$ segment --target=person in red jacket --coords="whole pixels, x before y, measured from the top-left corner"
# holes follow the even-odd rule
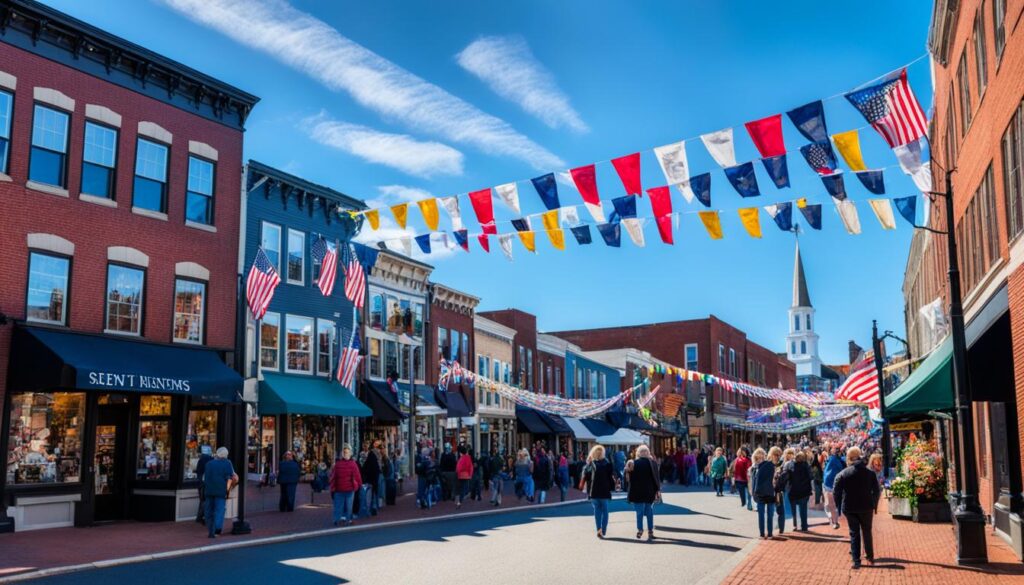
[[[346,444],[342,449],[340,456],[336,460],[329,474],[329,483],[333,504],[333,526],[340,526],[343,518],[346,525],[352,525],[352,514],[354,495],[362,484],[362,480],[358,465],[352,458],[352,448]]]
[[[457,490],[456,507],[460,508],[467,491],[469,484],[474,472],[474,465],[472,457],[463,444],[458,447],[459,458],[456,466]]]
[[[746,506],[747,510],[752,510],[751,494],[747,490],[749,479],[749,470],[752,464],[745,447],[740,447],[737,452],[737,457],[734,463],[733,478],[735,488],[739,493],[742,507]]]

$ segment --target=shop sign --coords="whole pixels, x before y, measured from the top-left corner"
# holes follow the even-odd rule
[[[908,423],[898,423],[890,424],[890,431],[895,432],[922,431],[922,426],[920,422],[910,422]]]
[[[187,393],[191,391],[191,384],[189,379],[143,375],[141,374],[92,371],[87,373],[85,386],[89,388],[104,389],[134,390],[152,392],[172,392]]]

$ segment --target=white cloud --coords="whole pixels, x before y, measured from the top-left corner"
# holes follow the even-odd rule
[[[300,126],[308,132],[311,138],[321,144],[347,152],[367,161],[392,167],[408,174],[420,177],[428,177],[436,175],[461,175],[463,171],[463,156],[461,152],[442,143],[418,141],[407,135],[381,132],[364,126],[333,120],[322,114],[304,119]]]
[[[403,202],[415,202],[432,197],[431,193],[424,189],[399,185],[384,185],[377,188],[381,198],[373,201],[378,201],[382,204],[391,205]]]
[[[415,129],[434,133],[454,142],[472,145],[490,154],[516,157],[541,170],[565,166],[561,159],[517,131],[506,122],[484,112],[349,39],[324,22],[293,7],[283,0],[162,0],[169,6],[191,19],[212,28],[249,47],[263,51],[333,90],[346,92],[360,104],[390,119],[401,121]]]
[[[551,128],[568,128],[577,132],[586,132],[590,129],[570,104],[568,96],[559,88],[552,74],[535,58],[525,40],[518,36],[502,37],[491,36],[477,39],[456,56],[459,65],[483,81],[498,95],[519,105],[524,111],[538,118]]]

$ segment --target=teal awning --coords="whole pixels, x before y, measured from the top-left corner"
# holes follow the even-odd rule
[[[907,379],[885,398],[885,412],[887,419],[910,415],[923,415],[933,411],[953,411],[954,403],[952,372],[952,340],[948,336],[945,341],[929,355]]]
[[[371,409],[357,399],[350,391],[334,381],[324,378],[309,376],[263,373],[264,378],[259,385],[259,411],[261,415],[293,414],[367,417],[372,415]]]

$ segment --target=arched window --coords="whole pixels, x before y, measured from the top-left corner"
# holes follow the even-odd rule
[[[801,350],[801,354],[807,354],[806,341],[801,341],[800,344]]]

